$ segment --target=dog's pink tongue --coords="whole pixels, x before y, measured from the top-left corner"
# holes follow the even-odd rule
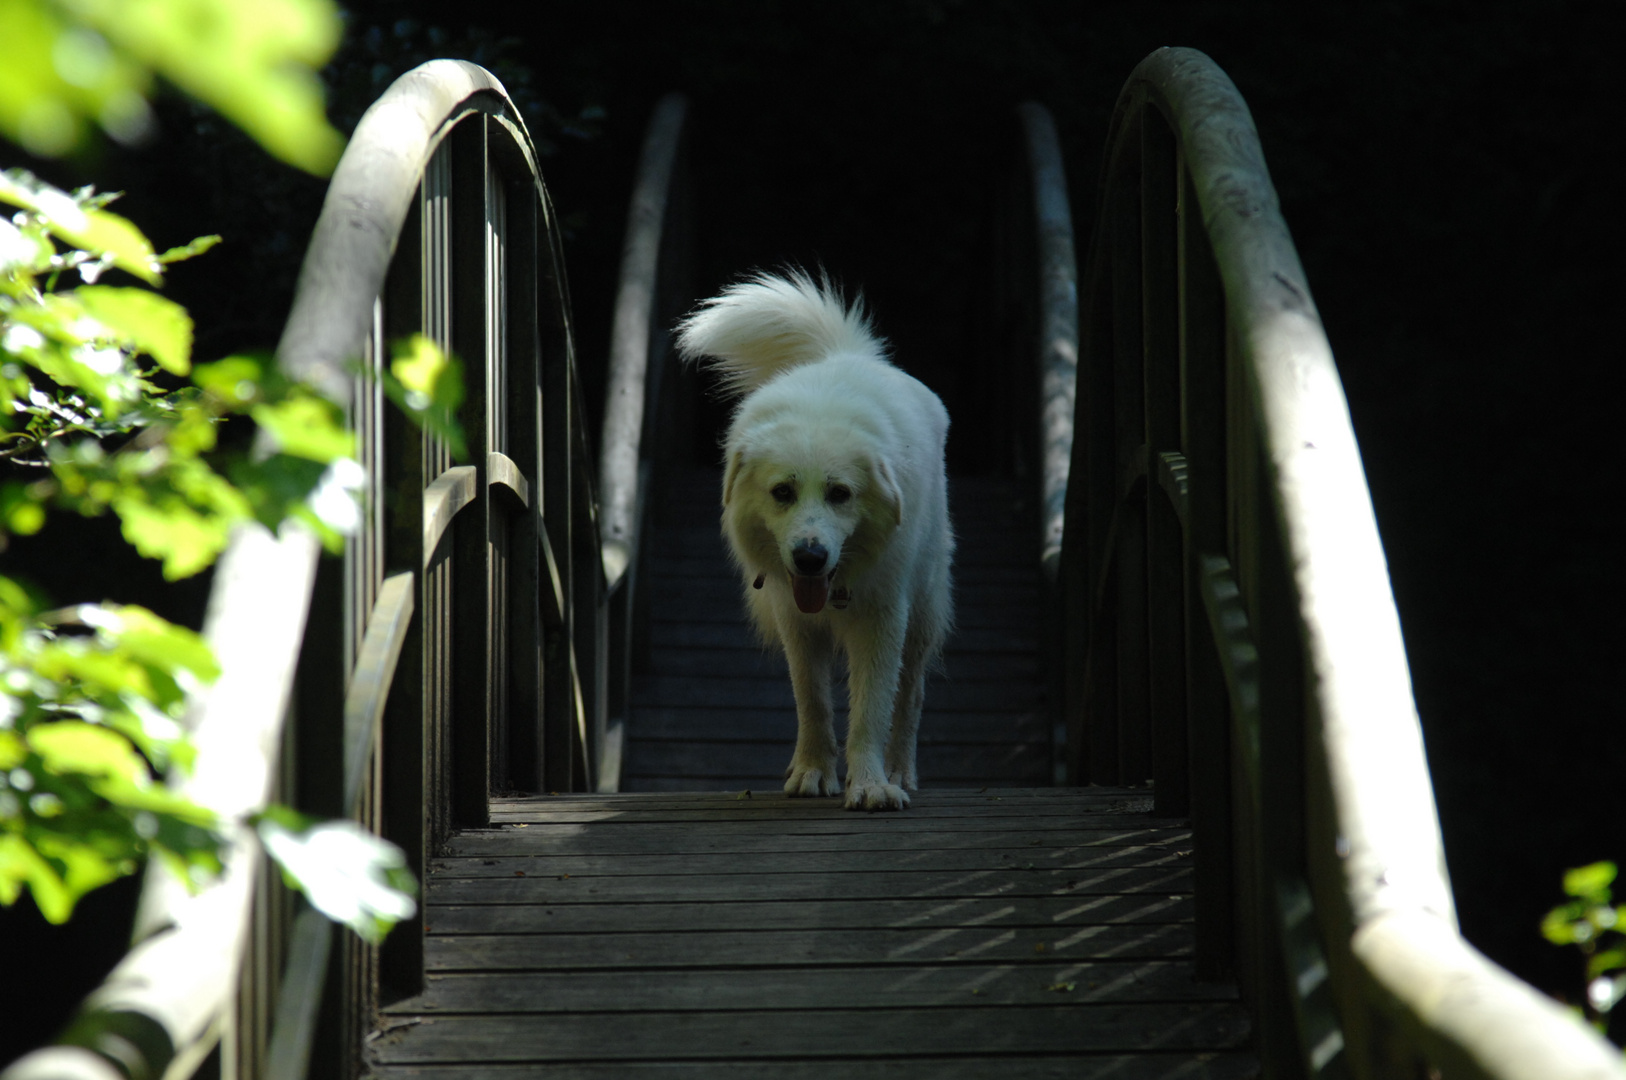
[[[794,599],[800,611],[809,614],[819,613],[827,602],[829,579],[823,575],[806,576],[792,573],[791,578]]]

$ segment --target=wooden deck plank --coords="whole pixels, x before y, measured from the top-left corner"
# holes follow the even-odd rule
[[[635,707],[757,708],[788,709],[794,715],[794,703],[788,678],[698,674],[678,676],[652,675],[636,680],[632,701]],[[947,684],[928,684],[926,713],[1017,711],[1033,710],[1042,700],[1043,689],[1037,685],[967,681]]]
[[[771,656],[746,623],[743,612],[732,619],[700,623],[682,617],[684,613],[656,610],[652,618],[660,648],[703,648],[736,649]],[[1038,638],[1031,626],[1004,631],[991,628],[966,627],[962,623],[946,643],[945,667],[951,666],[952,659],[963,653],[988,652],[1032,652],[1038,649]]]
[[[1024,927],[1060,931],[1087,926],[1189,923],[1194,912],[1192,897],[1097,896],[1081,900],[1073,897],[956,898],[926,905],[915,899],[784,901],[763,903],[741,901],[561,904],[443,904],[432,901],[425,911],[430,934],[549,934],[639,932],[687,933],[744,930],[889,929],[908,928],[935,930],[973,926]]]
[[[650,826],[633,831],[606,831],[606,835],[589,835],[580,830],[537,830],[506,828],[467,831],[456,835],[447,851],[448,856],[587,855],[658,852],[677,857],[693,854],[794,852],[889,853],[899,850],[895,837],[879,831],[857,835],[730,829],[720,831]],[[1146,845],[1173,845],[1176,855],[1182,858],[1180,844],[1192,840],[1190,829],[1174,828],[1081,830],[1068,833],[1013,830],[1008,832],[964,831],[949,829],[911,831],[909,852],[979,849],[1009,852],[1024,857],[1064,858],[1105,848],[1139,848]]]
[[[950,898],[982,896],[1084,896],[1134,893],[1189,894],[1193,887],[1189,867],[1156,868],[923,871],[882,870],[833,878],[821,873],[740,874],[723,876],[685,875],[684,896],[692,900],[860,899],[889,897]],[[468,903],[474,898],[493,903],[557,903],[602,901],[657,902],[673,897],[674,880],[664,875],[629,875],[610,877],[516,877],[437,880],[433,900],[444,903]]]
[[[764,1063],[817,1058],[839,1052],[842,1046],[863,1048],[864,1056],[881,1059],[933,1054],[997,1056],[1052,1053],[1228,1050],[1241,1048],[1250,1030],[1244,1010],[1235,1003],[1155,1003],[1139,1005],[1060,1005],[989,1009],[958,1007],[919,1009],[746,1010],[725,1012],[653,1012],[642,1014],[637,1024],[618,1024],[611,1039],[599,1024],[583,1023],[573,1015],[528,1014],[520,1024],[508,1015],[425,1016],[406,1039],[389,1032],[372,1047],[380,1063],[423,1061],[555,1062],[589,1059],[640,1060],[752,1060]]]
[[[772,1067],[773,1080],[828,1080],[833,1074],[847,1080],[1117,1080],[1255,1080],[1259,1064],[1250,1053],[1218,1052],[1197,1054],[1061,1055],[1042,1057],[928,1057],[878,1060],[849,1056],[826,1056],[806,1061],[774,1061]],[[561,1062],[548,1065],[547,1080],[763,1080],[763,1065],[759,1062],[615,1062]],[[511,1080],[536,1077],[536,1065],[482,1063],[473,1065],[439,1064],[401,1064],[376,1069],[374,1075],[381,1080]]]
[[[887,850],[870,844],[859,850],[726,852],[721,854],[661,851],[659,844],[651,844],[646,851],[580,852],[570,854],[538,853],[436,858],[431,870],[449,880],[495,877],[552,876],[724,876],[740,874],[760,875],[790,873],[849,874],[906,871],[1063,871],[1127,868],[1180,867],[1190,862],[1169,845],[1151,845],[1014,851],[982,847]]]
[[[625,769],[637,775],[666,775],[726,778],[781,775],[794,750],[794,740],[750,742],[685,740],[657,743],[635,738],[627,743]],[[1023,743],[992,743],[944,744],[935,742],[921,745],[916,752],[920,776],[928,783],[960,783],[996,780],[1039,782],[1048,777],[1051,766],[1050,748]]]
[[[693,741],[701,737],[718,741],[778,741],[787,746],[793,745],[796,733],[796,717],[791,709],[746,709],[730,710],[690,707],[643,708],[639,714],[636,739],[648,741]],[[1035,711],[1010,711],[979,713],[935,713],[927,715],[919,734],[919,747],[951,743],[958,745],[1040,742],[1049,737],[1049,718]],[[838,730],[844,726],[845,720],[838,722]]]
[[[649,674],[664,677],[710,676],[723,677],[788,678],[783,655],[753,646],[710,646],[691,641],[667,645],[653,651],[649,660]],[[1031,654],[996,652],[961,652],[950,657],[944,668],[952,670],[952,679],[939,678],[932,684],[944,690],[966,682],[1038,679],[1039,675],[1038,657]]]
[[[1112,924],[1065,928],[960,927],[937,929],[846,929],[757,931],[714,931],[532,935],[448,935],[429,938],[425,960],[429,971],[572,970],[621,970],[645,972],[671,968],[854,967],[914,963],[1018,962],[1028,960],[1172,959],[1189,957],[1194,935],[1185,924]]]
[[[405,1014],[623,1012],[757,1009],[766,1001],[794,999],[798,1008],[918,1008],[975,1004],[981,1006],[1041,1006],[1055,1003],[1233,1001],[1237,995],[1229,985],[1193,982],[1188,964],[1163,960],[1014,964],[977,963],[951,966],[917,964],[857,967],[672,970],[629,981],[623,972],[487,972],[431,975],[426,993],[390,1011]]]
[[[836,800],[711,794],[584,795],[493,800],[494,826],[458,834],[431,864],[425,893],[427,991],[392,1007],[369,1051],[376,1076],[503,1077],[505,1064],[562,1076],[782,1076],[815,1065],[853,1075],[899,1077],[1065,1075],[1228,1078],[1253,1075],[1247,1017],[1231,986],[1196,984],[1188,961],[1193,945],[1189,828],[1179,821],[1151,817],[1145,793],[1119,789],[979,789],[922,792],[914,809],[890,815],[847,814]]]

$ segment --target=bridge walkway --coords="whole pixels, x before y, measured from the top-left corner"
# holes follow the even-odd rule
[[[539,796],[498,800],[490,827],[459,832],[431,867],[427,888],[426,992],[389,1009],[370,1053],[377,1077],[760,1077],[935,1077],[1240,1078],[1255,1075],[1247,1015],[1232,986],[1192,980],[1191,833],[1182,821],[1152,818],[1144,790],[999,788],[923,789],[910,811],[886,815],[849,814],[834,800],[796,800],[759,792]]]
[[[794,702],[783,658],[760,647],[746,621],[737,573],[730,565],[719,529],[720,471],[694,467],[662,484],[644,577],[649,593],[647,664],[634,676],[622,791],[779,790],[796,733]],[[1016,481],[1000,477],[953,478],[950,482],[950,504],[958,541],[955,563],[957,623],[939,670],[929,679],[920,736],[920,773],[928,786],[1048,786],[1054,782],[1053,736],[1047,716],[1041,652],[1040,573],[1035,551],[1037,517]],[[838,693],[838,735],[845,727],[844,693]]]

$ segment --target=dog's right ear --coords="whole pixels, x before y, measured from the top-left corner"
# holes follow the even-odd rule
[[[893,527],[902,526],[903,516],[903,499],[901,490],[884,459],[876,458],[873,463],[871,473],[876,482],[875,490],[880,502],[890,511]]]
[[[739,475],[744,469],[744,458],[743,451],[735,451],[729,458],[726,466],[723,484],[722,503],[725,507],[730,503],[734,486]]]

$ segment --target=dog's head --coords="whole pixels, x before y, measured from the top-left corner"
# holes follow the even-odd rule
[[[723,485],[724,520],[740,556],[756,574],[786,573],[798,608],[809,615],[821,611],[828,600],[831,583],[839,570],[858,575],[876,560],[889,534],[901,524],[904,510],[901,492],[890,467],[881,458],[813,456],[798,462],[776,461],[737,449],[729,455]]]

